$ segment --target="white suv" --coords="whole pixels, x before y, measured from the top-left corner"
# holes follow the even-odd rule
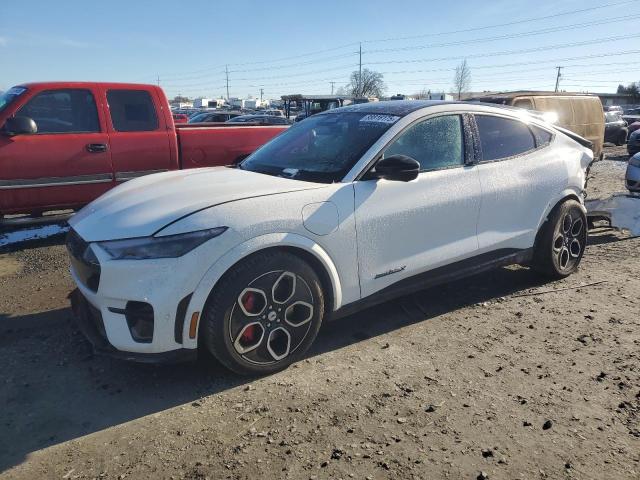
[[[68,244],[77,289],[71,299],[80,324],[97,350],[124,358],[157,361],[193,357],[199,347],[208,349],[220,362],[238,373],[264,373],[278,370],[301,358],[313,341],[323,320],[444,281],[507,263],[523,263],[556,278],[575,272],[583,254],[587,236],[583,196],[585,173],[593,158],[586,142],[520,110],[477,104],[449,102],[394,101],[362,104],[323,112],[295,125],[255,152],[238,166],[169,172],[133,180],[103,195],[72,218]]]

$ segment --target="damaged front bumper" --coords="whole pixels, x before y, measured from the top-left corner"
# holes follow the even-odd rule
[[[179,349],[158,353],[146,353],[119,351],[108,341],[101,312],[89,302],[79,289],[75,289],[69,296],[74,319],[77,326],[92,346],[94,353],[124,360],[131,361],[160,364],[167,363],[176,363],[186,361],[194,361],[197,357],[197,349]]]

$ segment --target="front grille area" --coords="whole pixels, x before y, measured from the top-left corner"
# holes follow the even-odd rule
[[[101,271],[100,264],[90,248],[88,243],[72,229],[67,236],[66,243],[67,249],[70,255],[72,265],[78,277],[83,284],[96,293],[99,286]]]

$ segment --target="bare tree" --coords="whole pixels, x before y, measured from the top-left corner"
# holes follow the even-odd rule
[[[460,100],[461,98],[461,93],[464,92],[469,91],[471,83],[471,72],[466,60],[465,58],[456,68],[455,72],[454,81],[454,91],[457,95],[457,99]]]
[[[359,71],[352,72],[349,83],[346,88],[346,91],[351,95],[357,97],[381,97],[386,89],[386,86],[383,80],[383,74],[364,68],[361,77]]]
[[[424,99],[429,99],[430,94],[431,92],[425,88],[422,89],[422,90],[417,93],[415,93],[412,97],[419,100]]]
[[[338,96],[347,96],[348,94],[347,90],[345,86],[341,86],[336,89],[335,94]]]

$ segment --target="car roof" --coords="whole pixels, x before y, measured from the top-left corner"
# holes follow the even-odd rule
[[[351,105],[321,112],[319,114],[350,112],[378,114],[389,115],[404,116],[426,107],[441,105],[467,103],[465,102],[444,101],[428,100],[391,100],[387,101],[371,102],[366,103]]]

